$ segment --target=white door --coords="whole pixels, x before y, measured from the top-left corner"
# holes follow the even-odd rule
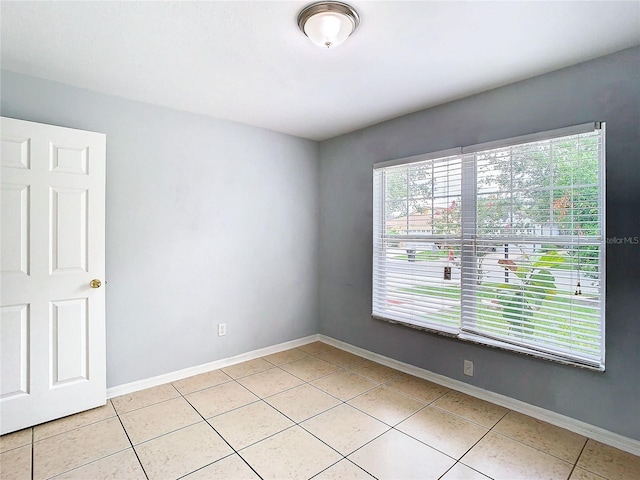
[[[0,253],[0,433],[6,433],[105,404],[106,400],[105,289],[92,279],[104,283],[105,263],[105,173],[106,136],[101,134],[1,117],[0,130],[1,144]]]

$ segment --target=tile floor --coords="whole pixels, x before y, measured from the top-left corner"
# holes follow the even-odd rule
[[[301,347],[112,399],[106,406],[0,437],[0,479],[189,479],[410,479],[477,480],[486,479],[556,479],[589,480],[640,479],[640,458],[573,433],[495,405],[400,372],[316,341]]]

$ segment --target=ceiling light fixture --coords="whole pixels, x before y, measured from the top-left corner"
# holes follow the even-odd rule
[[[345,41],[355,30],[359,24],[360,20],[358,13],[350,6],[342,2],[328,1],[322,1],[310,5],[304,8],[298,16],[298,25],[301,31],[314,43],[319,46],[329,48],[337,46]]]

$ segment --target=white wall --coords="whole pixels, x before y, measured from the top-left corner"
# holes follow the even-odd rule
[[[1,114],[9,117],[107,133],[106,261],[107,275],[107,386],[114,386],[239,354],[319,332],[317,312],[318,171],[317,143],[265,130],[91,92],[35,78],[2,71]],[[217,337],[217,323],[227,322],[227,337]]]

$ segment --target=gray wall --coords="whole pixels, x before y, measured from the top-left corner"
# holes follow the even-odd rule
[[[640,52],[637,47],[619,53],[413,114],[323,142],[320,147],[320,323],[321,333],[398,360],[578,419],[634,439],[640,439],[640,318],[638,298],[640,294],[640,245],[608,245],[607,253],[606,373],[599,373],[463,342],[371,319],[372,227],[372,165],[376,162],[594,121],[607,121],[607,237],[640,237]],[[475,362],[475,376],[471,378],[462,375],[463,358]]]
[[[181,369],[317,333],[317,248],[318,226],[318,143],[269,131],[95,93],[4,71],[1,80],[1,115],[16,118],[106,133],[107,139],[106,247],[107,313],[107,380],[109,387]],[[217,323],[227,322],[227,337],[217,337]]]

